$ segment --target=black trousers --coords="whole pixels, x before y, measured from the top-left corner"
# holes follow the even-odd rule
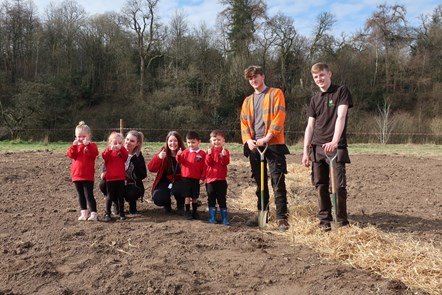
[[[269,199],[268,176],[268,170],[270,173],[271,183],[275,197],[276,215],[277,219],[287,219],[287,194],[285,180],[285,175],[287,172],[287,165],[285,155],[286,154],[271,146],[270,145],[265,154],[264,165],[264,208],[268,208]],[[253,177],[257,185],[256,194],[258,199],[257,204],[258,210],[261,210],[261,164],[260,155],[257,150],[249,151],[249,159]],[[288,148],[286,148],[280,150],[284,151]],[[267,168],[268,163],[268,169]]]
[[[110,215],[111,213],[112,202],[117,203],[120,217],[125,216],[124,209],[124,190],[125,184],[124,180],[119,180],[115,181],[106,181],[106,192],[107,190],[106,199],[106,214]]]
[[[173,182],[172,189],[168,188],[170,183],[167,178],[163,178],[157,185],[154,190],[152,194],[152,198],[155,205],[159,206],[170,207],[171,205],[171,198],[172,194],[175,198],[177,207],[184,206],[185,201],[185,197],[182,193],[184,186],[181,180]]]
[[[327,224],[333,221],[332,216],[332,205],[330,197],[331,180],[330,177],[330,164],[321,146],[315,146],[312,150],[310,157],[312,161],[312,184],[316,187],[318,195],[318,201],[319,211],[317,216],[321,224]],[[338,155],[333,165],[336,184],[337,206],[337,222],[338,222],[344,225],[348,224],[347,207],[347,190],[346,163],[350,163],[347,149],[338,149]]]
[[[208,206],[211,207],[215,207],[217,202],[219,207],[220,208],[227,208],[226,204],[227,186],[228,188],[227,181],[225,180],[219,180],[217,181],[211,182],[206,184],[206,188],[208,196]]]
[[[96,200],[95,199],[93,192],[94,182],[92,181],[74,181],[74,184],[77,191],[79,203],[81,210],[86,210],[88,209],[92,212],[97,212]]]

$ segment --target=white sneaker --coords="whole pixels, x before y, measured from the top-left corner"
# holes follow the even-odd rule
[[[88,218],[89,213],[88,210],[81,210],[81,214],[79,218],[78,219],[78,220],[83,221],[87,220]]]
[[[98,221],[98,216],[97,212],[91,212],[91,214],[87,220],[90,221]]]

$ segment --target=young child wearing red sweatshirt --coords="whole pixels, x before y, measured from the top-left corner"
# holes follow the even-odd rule
[[[228,150],[223,147],[225,140],[223,131],[215,130],[210,133],[210,140],[212,147],[208,149],[205,163],[207,168],[206,181],[206,188],[208,196],[209,216],[209,223],[214,224],[216,223],[216,213],[217,211],[216,204],[217,202],[220,209],[223,225],[229,225],[227,214],[227,207],[226,203],[227,187],[228,187],[226,179],[227,175],[227,166],[230,162],[230,155]]]
[[[124,211],[124,199],[125,179],[126,173],[125,164],[128,157],[128,152],[124,146],[123,143],[124,138],[122,134],[113,131],[108,138],[108,145],[102,154],[106,171],[106,210],[104,218],[105,223],[111,221],[111,212],[112,202],[118,203],[118,207],[120,220],[124,220],[126,219]]]
[[[98,149],[96,144],[90,141],[91,137],[91,131],[88,125],[87,126],[83,120],[75,127],[75,139],[67,152],[67,156],[72,159],[71,168],[71,177],[77,191],[81,214],[78,220],[82,220],[97,221],[97,207],[93,192],[95,171],[95,161],[98,155]]]
[[[199,193],[200,195],[200,184],[204,184],[206,173],[205,161],[206,153],[199,148],[201,141],[199,135],[193,131],[187,132],[186,139],[188,148],[183,151],[181,149],[177,152],[176,161],[181,164],[181,174],[183,182],[183,194],[185,197],[185,217],[187,220],[200,218],[197,212]],[[190,212],[190,205],[192,202],[192,212]]]

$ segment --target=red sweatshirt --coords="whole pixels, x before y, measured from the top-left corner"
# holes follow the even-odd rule
[[[170,174],[166,174],[167,164],[167,158],[161,159],[159,158],[158,154],[155,154],[153,158],[149,161],[148,166],[147,165],[148,169],[151,173],[156,173],[156,176],[152,186],[151,193],[152,191],[152,194],[156,187],[163,177],[164,174],[171,183],[172,183],[181,179],[181,174],[172,175]],[[171,159],[168,160],[172,161]]]
[[[95,173],[95,160],[99,153],[97,146],[95,143],[90,142],[88,145],[78,144],[80,145],[71,145],[67,152],[67,156],[72,159],[71,168],[71,173],[72,181],[94,181]]]
[[[211,154],[207,154],[205,162],[207,168],[206,183],[210,183],[219,180],[226,180],[227,174],[227,166],[230,162],[230,155],[229,151],[225,148],[225,154],[223,157],[221,153],[223,148],[216,149],[213,146],[211,149]]]
[[[205,161],[206,153],[200,149],[196,151],[191,151],[187,147],[181,154],[176,156],[177,162],[181,164],[181,176],[187,178],[197,179],[201,180],[205,180],[206,176],[206,172]]]
[[[102,156],[103,157],[106,170],[106,181],[112,181],[125,180],[125,173],[126,175],[125,167],[125,163],[128,157],[128,153],[125,147],[122,145],[120,150],[112,150],[108,147],[103,151]]]

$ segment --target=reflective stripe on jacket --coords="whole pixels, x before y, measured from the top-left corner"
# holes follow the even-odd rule
[[[284,125],[286,114],[284,93],[278,88],[270,88],[264,98],[262,107],[263,113],[263,120],[265,124],[265,135],[270,132],[273,136],[269,143],[270,144],[285,144],[284,133]],[[241,125],[241,134],[243,143],[246,143],[248,139],[255,139],[253,99],[254,95],[253,94],[245,98],[242,106],[240,119]]]

